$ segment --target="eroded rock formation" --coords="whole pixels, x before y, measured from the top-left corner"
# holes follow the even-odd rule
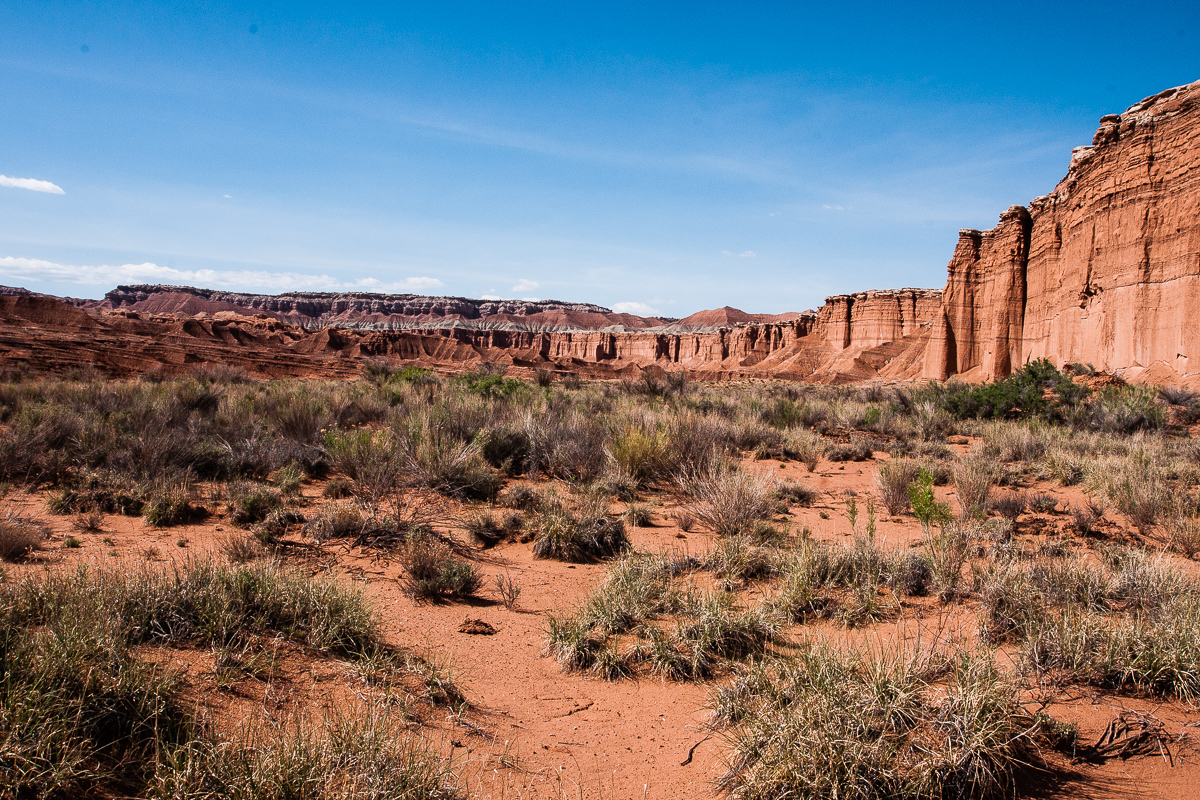
[[[1080,361],[1134,380],[1189,382],[1200,377],[1200,252],[1200,86],[1200,81],[1146,98],[1119,115],[1103,116],[1091,146],[1075,148],[1068,173],[1052,193],[1004,213],[998,226],[986,232],[963,231],[950,266],[941,313],[937,317],[926,355],[924,375],[938,380],[955,374],[992,380],[1030,360],[1045,357],[1058,365]]]

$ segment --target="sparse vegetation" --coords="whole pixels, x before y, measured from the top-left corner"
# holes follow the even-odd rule
[[[827,796],[1012,797],[1024,765],[1037,765],[1054,724],[1028,715],[1015,700],[1032,690],[1052,700],[1066,684],[1194,702],[1200,695],[1198,587],[1182,560],[1200,554],[1200,447],[1185,434],[1196,398],[1185,390],[1112,386],[1090,391],[1041,361],[995,384],[848,387],[696,382],[652,371],[622,384],[586,383],[572,376],[509,377],[498,364],[450,378],[381,361],[367,365],[359,382],[254,381],[217,372],[148,381],[50,380],[0,385],[0,491],[17,496],[0,516],[0,630],[0,694],[30,714],[0,718],[21,762],[0,760],[1,777],[30,796],[271,797],[293,773],[321,791],[356,792],[366,785],[356,758],[387,765],[386,790],[402,797],[449,797],[447,768],[400,728],[414,724],[408,704],[439,697],[459,716],[465,699],[430,666],[426,694],[387,688],[393,711],[297,720],[275,729],[210,725],[179,700],[179,686],[141,652],[186,647],[213,661],[211,685],[220,692],[275,669],[262,666],[264,640],[343,658],[366,687],[383,687],[393,671],[419,668],[382,645],[366,603],[346,585],[400,587],[419,603],[473,603],[511,622],[548,607],[547,652],[566,670],[609,679],[713,680],[713,706],[732,747],[722,786],[735,797]],[[938,643],[936,655],[873,650],[901,625],[942,613],[978,615],[977,640]],[[546,606],[546,572],[592,589],[577,607]],[[211,538],[145,529],[200,521],[212,514],[220,566],[203,560]],[[633,537],[677,549],[652,555],[632,551],[626,530],[665,520]],[[91,566],[109,554],[144,556],[122,576]],[[857,652],[819,640],[831,625],[854,629]],[[523,594],[516,560],[529,556],[594,566],[533,565]],[[45,737],[12,738],[13,725],[36,725]],[[988,654],[1003,647],[1002,670]]]

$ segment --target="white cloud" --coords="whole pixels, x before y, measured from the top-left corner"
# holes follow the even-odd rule
[[[822,207],[826,210],[843,211],[846,209],[843,206],[837,205],[824,204]]]
[[[16,178],[0,175],[0,186],[25,189],[38,192],[64,195],[66,193],[62,188],[51,182],[37,179],[27,178]]]
[[[724,250],[720,251],[721,254],[727,256],[731,256],[733,255],[732,251],[727,250]]]
[[[624,301],[616,303],[612,306],[613,310],[619,313],[623,313],[632,314],[640,316],[656,316],[661,312],[645,303],[633,301]]]
[[[8,256],[0,258],[0,278],[15,283],[32,281],[61,282],[111,288],[119,284],[160,283],[239,291],[285,292],[290,291],[328,291],[409,292],[443,286],[442,280],[425,276],[413,277],[387,282],[372,278],[345,281],[328,275],[246,270],[183,270],[152,263],[90,266],[65,265],[43,260]]]
[[[526,293],[534,289],[542,288],[538,282],[522,278],[511,289],[511,291],[519,293]]]
[[[479,297],[483,300],[494,301],[498,301],[503,299],[500,296],[492,294],[484,294]]]
[[[540,302],[540,298],[531,296],[529,297],[525,297],[519,298],[524,302]]]
[[[232,199],[232,196],[228,194],[224,194],[222,195],[223,199]]]
[[[757,256],[756,252],[751,250],[747,250],[740,253],[738,255],[743,258],[752,258]]]

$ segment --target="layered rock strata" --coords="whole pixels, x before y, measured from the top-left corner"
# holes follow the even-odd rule
[[[937,315],[925,358],[924,376],[941,380],[953,375],[995,380],[1032,359],[1047,358],[1058,365],[1077,361],[1136,380],[1188,383],[1200,378],[1200,230],[1200,86],[1199,82],[1166,91],[1133,105],[1122,114],[1102,117],[1092,145],[1074,150],[1069,171],[1052,193],[1004,213],[998,226],[986,232],[963,231],[949,267],[942,312]]]
[[[375,330],[335,327],[316,329],[263,315],[253,316],[226,311],[196,317],[115,309],[81,309],[51,298],[35,296],[0,296],[0,364],[35,372],[64,372],[86,365],[111,374],[135,374],[155,367],[179,374],[203,363],[229,363],[266,377],[303,376],[347,377],[358,373],[360,359],[371,358],[457,369],[485,360],[527,369],[547,368],[601,377],[651,369],[683,370],[716,378],[770,376],[837,383],[881,377],[903,378],[914,369],[914,358],[922,354],[931,324],[932,309],[939,307],[936,290],[902,290],[830,297],[820,311],[780,322],[740,324],[697,332],[660,329],[641,332],[583,331],[520,331],[454,327],[420,331]]]

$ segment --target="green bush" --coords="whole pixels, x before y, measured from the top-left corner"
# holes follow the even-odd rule
[[[958,418],[1001,419],[1015,419],[1033,417],[1061,419],[1065,410],[1076,406],[1090,393],[1087,388],[1076,384],[1044,358],[1027,364],[1013,374],[1002,380],[973,387],[956,383],[948,384],[941,393],[939,405],[941,409]]]

